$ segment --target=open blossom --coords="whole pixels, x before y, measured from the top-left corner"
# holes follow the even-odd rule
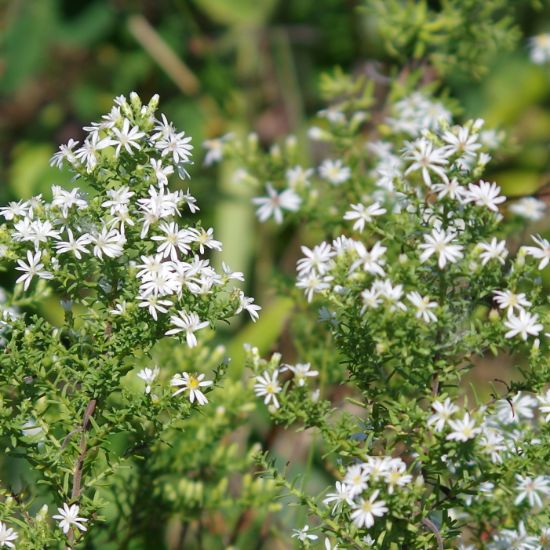
[[[103,227],[100,232],[92,236],[92,242],[94,245],[93,251],[94,255],[102,260],[104,255],[110,258],[115,258],[121,256],[124,250],[124,246],[126,243],[126,237],[116,229],[108,229],[107,227]]]
[[[472,202],[479,206],[484,206],[493,211],[498,213],[498,205],[506,201],[506,197],[499,195],[500,191],[500,187],[495,183],[491,183],[481,180],[479,184],[470,184],[465,198],[466,202]]]
[[[304,386],[306,382],[307,378],[313,378],[319,375],[319,372],[315,370],[311,370],[311,366],[310,363],[298,363],[295,365],[286,365],[282,370],[288,370],[292,372],[296,381],[299,386]]]
[[[406,169],[405,175],[417,171],[421,172],[424,183],[430,188],[432,184],[430,171],[432,172],[445,182],[448,180],[444,167],[448,164],[448,152],[444,147],[435,149],[433,144],[425,138],[420,138],[408,146],[404,158],[413,161],[411,165]]]
[[[430,310],[438,307],[438,303],[434,301],[430,301],[430,298],[421,296],[418,292],[414,291],[407,294],[407,298],[413,305],[416,309],[415,316],[418,318],[423,320],[427,323],[431,322],[435,322],[437,319],[436,315]]]
[[[259,397],[264,397],[264,402],[267,406],[271,402],[275,408],[279,408],[279,402],[276,395],[281,392],[282,388],[278,381],[279,370],[275,370],[271,375],[266,371],[261,375],[255,378],[254,392]]]
[[[550,422],[550,389],[545,394],[537,397],[539,404],[539,410],[544,419],[545,422]]]
[[[67,503],[63,503],[63,508],[58,508],[58,514],[53,516],[53,519],[59,520],[59,526],[66,535],[73,526],[82,531],[86,531],[87,529],[84,523],[88,521],[86,518],[78,517],[80,509],[78,505],[74,504],[69,507]]]
[[[385,276],[385,272],[382,266],[386,263],[384,257],[387,248],[377,241],[373,246],[370,251],[360,242],[356,242],[355,247],[358,259],[354,261],[350,268],[350,272],[352,272],[360,266],[365,272],[375,275]]]
[[[4,547],[9,548],[15,548],[15,544],[13,543],[18,537],[17,533],[11,528],[7,527],[7,525],[0,521],[0,548]]]
[[[297,266],[298,272],[302,275],[304,275],[315,271],[322,275],[328,271],[329,267],[329,263],[331,259],[335,254],[330,245],[325,242],[320,243],[322,244],[315,246],[312,250],[302,245],[301,250],[305,257],[297,261]]]
[[[462,202],[466,194],[466,188],[460,184],[456,178],[453,178],[449,180],[439,183],[433,185],[432,188],[437,194],[438,199],[442,199],[448,196],[450,199],[457,200]]]
[[[448,262],[454,263],[463,257],[463,245],[453,244],[456,237],[455,233],[443,230],[433,229],[431,234],[424,235],[425,243],[419,245],[419,248],[423,251],[420,257],[421,262],[425,262],[434,254],[438,254],[438,265],[442,270]]]
[[[434,425],[435,432],[441,432],[454,413],[458,411],[458,407],[451,402],[450,398],[446,398],[443,402],[435,401],[432,403],[432,407],[435,412],[427,421],[428,426]]]
[[[443,141],[448,144],[443,148],[450,154],[456,154],[468,158],[475,157],[476,153],[482,146],[478,141],[478,137],[477,133],[472,133],[471,129],[467,127],[457,127],[449,131],[445,131],[442,136]]]
[[[151,386],[154,381],[157,377],[160,371],[159,367],[155,366],[153,369],[149,368],[145,368],[138,372],[137,376],[143,380],[146,384],[145,391],[146,394],[149,394],[151,390]]]
[[[301,203],[301,198],[291,189],[287,189],[279,193],[275,190],[271,184],[267,184],[266,188],[268,195],[267,197],[259,197],[252,199],[253,203],[259,206],[257,213],[258,218],[261,222],[265,222],[272,216],[277,224],[281,224],[283,220],[283,210],[294,212],[298,211]]]
[[[543,503],[542,498],[550,496],[550,478],[547,476],[537,476],[533,478],[517,474],[516,479],[518,483],[516,487],[517,496],[514,502],[515,505],[519,505],[526,499],[530,507],[542,507]]]
[[[15,282],[24,284],[24,290],[27,290],[34,276],[43,279],[53,279],[53,274],[45,270],[42,262],[41,264],[42,252],[38,251],[33,254],[31,251],[27,251],[27,264],[22,260],[18,260],[16,270],[24,272]]]
[[[547,266],[550,261],[550,242],[539,235],[537,236],[532,236],[532,238],[539,247],[525,247],[526,253],[537,259],[541,260],[539,264],[539,270],[543,269]]]
[[[354,497],[362,493],[368,487],[369,473],[365,468],[364,464],[353,464],[347,468],[346,474],[344,478],[344,483],[347,485],[350,496]]]
[[[529,41],[530,53],[530,58],[533,63],[538,64],[543,64],[550,61],[550,33],[542,33],[535,36],[531,37]]]
[[[193,312],[189,313],[183,310],[176,315],[171,316],[170,321],[175,328],[171,329],[166,332],[166,335],[174,335],[183,332],[185,332],[187,343],[189,347],[195,347],[198,343],[194,333],[199,330],[208,326],[209,325],[208,321],[201,322],[197,314]]]
[[[350,492],[350,487],[345,482],[336,481],[335,486],[335,492],[329,493],[328,492],[326,496],[323,500],[323,504],[328,505],[332,504],[332,508],[331,512],[334,514],[339,511],[342,507],[344,503],[350,506],[353,505],[353,495],[351,490]]]
[[[516,423],[523,420],[529,420],[534,418],[534,412],[537,405],[537,400],[531,395],[521,392],[519,392],[510,399],[501,399],[497,401],[495,409],[495,414],[499,422],[506,425]]]
[[[179,388],[172,394],[175,396],[183,392],[189,392],[189,399],[192,404],[196,400],[199,405],[204,405],[208,403],[208,400],[201,390],[200,387],[207,387],[212,385],[214,381],[204,380],[206,374],[201,374],[194,376],[186,372],[175,374],[171,381],[171,385]]]
[[[344,220],[355,220],[353,227],[354,230],[361,232],[364,230],[366,223],[370,223],[374,217],[379,216],[386,213],[386,209],[382,208],[378,202],[375,202],[367,207],[360,203],[350,205],[351,210],[347,211],[344,216]]]
[[[528,301],[524,293],[515,293],[509,290],[505,290],[503,291],[494,291],[495,301],[498,305],[500,309],[505,309],[509,311],[516,309],[520,311],[526,307],[530,307],[532,305],[530,301]]]
[[[354,507],[351,517],[356,526],[360,528],[364,527],[369,528],[374,525],[376,517],[382,517],[388,510],[385,501],[381,500],[377,501],[379,490],[375,490],[366,501],[362,497]]]
[[[60,254],[71,252],[77,259],[81,259],[83,254],[88,254],[89,250],[85,247],[93,242],[90,235],[86,234],[82,235],[75,240],[72,230],[68,227],[67,232],[68,240],[56,243],[56,249],[59,255]]]
[[[547,207],[545,202],[534,197],[523,197],[509,206],[509,211],[510,211],[519,216],[532,221],[537,221],[543,219],[545,215]]]
[[[319,168],[319,173],[322,178],[334,185],[339,185],[347,181],[351,176],[351,172],[350,168],[346,166],[339,160],[335,160],[325,159]]]
[[[508,317],[504,324],[509,330],[505,335],[506,338],[512,338],[515,336],[520,335],[523,340],[527,340],[528,335],[536,336],[544,329],[543,325],[539,323],[539,318],[537,314],[532,314],[521,309],[516,317],[509,309]]]
[[[503,240],[499,241],[495,238],[493,238],[490,243],[480,243],[478,246],[481,251],[480,253],[480,257],[484,266],[491,260],[497,260],[500,264],[504,265],[508,252],[506,245],[506,241]]]
[[[136,124],[130,129],[130,121],[125,118],[121,129],[114,127],[111,130],[113,137],[111,140],[111,144],[115,146],[115,156],[118,157],[122,148],[124,148],[127,153],[133,154],[133,149],[139,150],[142,149],[138,141],[146,135],[142,132]]]
[[[462,442],[465,442],[475,437],[480,431],[476,426],[475,420],[470,418],[470,414],[466,412],[463,419],[453,420],[449,420],[449,425],[452,430],[452,432],[447,435],[446,440],[454,440]]]
[[[304,542],[307,540],[317,540],[318,536],[313,534],[309,532],[309,525],[305,525],[302,529],[294,529],[293,531],[292,538],[297,538],[299,541]]]
[[[312,271],[306,275],[299,277],[296,284],[297,288],[303,288],[308,302],[311,302],[315,293],[321,292],[330,288],[333,277],[329,276],[323,276],[314,271]]]
[[[254,298],[245,296],[243,291],[239,291],[239,305],[234,314],[238,314],[244,310],[248,312],[252,321],[255,322],[258,320],[259,316],[258,312],[262,309],[260,305],[254,304]]]

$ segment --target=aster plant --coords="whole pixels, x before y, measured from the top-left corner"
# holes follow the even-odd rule
[[[156,344],[165,338],[192,349],[209,329],[246,308],[255,320],[259,308],[233,284],[243,276],[225,267],[220,274],[209,264],[208,252],[222,249],[211,228],[205,228],[192,217],[199,209],[190,191],[170,190],[167,179],[173,175],[186,180],[193,150],[188,136],[176,130],[164,115],[156,116],[158,96],[144,105],[135,93],[128,99],[118,96],[111,111],[100,121],[86,128],[87,136],[82,144],[72,140],[55,154],[51,164],[73,171],[75,186],[69,189],[53,186],[51,201],[40,196],[3,207],[0,212],[5,221],[0,230],[3,268],[15,268],[18,275],[14,291],[3,306],[2,349],[0,356],[0,433],[5,460],[30,465],[35,484],[16,487],[3,484],[0,490],[0,546],[36,549],[78,546],[103,518],[103,492],[130,458],[154,450],[167,438],[177,438],[196,408],[207,406],[209,393],[218,385],[227,367],[222,356],[211,372],[200,372],[206,362],[194,363],[188,371],[173,373],[173,364],[155,365],[148,361]],[[32,312],[34,305],[46,298],[61,300],[65,317],[57,327],[47,320],[47,315]]]

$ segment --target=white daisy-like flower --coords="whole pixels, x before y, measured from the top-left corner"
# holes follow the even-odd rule
[[[351,517],[356,526],[360,528],[369,528],[374,525],[376,517],[381,517],[389,510],[384,500],[377,501],[379,490],[375,490],[366,501],[362,497],[354,507]]]
[[[543,201],[534,197],[523,197],[509,206],[509,211],[510,211],[519,216],[532,221],[538,221],[544,218],[547,208],[546,203]]]
[[[415,316],[420,319],[421,319],[427,323],[438,321],[436,315],[430,310],[439,307],[436,301],[430,301],[430,297],[422,296],[416,291],[412,291],[407,294],[407,298],[413,305],[416,309]]]
[[[550,242],[539,235],[531,237],[539,247],[524,247],[524,249],[528,255],[530,255],[535,258],[541,260],[539,264],[539,270],[543,269],[547,266],[550,261]]]
[[[509,290],[502,291],[494,291],[495,301],[498,305],[500,309],[505,309],[512,312],[515,308],[519,311],[523,310],[523,309],[532,305],[530,301],[528,301],[524,293],[515,293]]]
[[[531,508],[537,507],[538,508],[542,507],[544,501],[541,499],[550,495],[550,478],[547,476],[537,476],[533,478],[516,474],[516,479],[518,483],[516,487],[517,495],[513,503],[517,506],[526,500]]]
[[[295,529],[293,530],[293,534],[290,536],[293,538],[297,538],[299,541],[304,542],[308,540],[317,540],[318,536],[309,532],[309,525],[305,525],[302,529]]]
[[[350,487],[345,482],[336,481],[335,486],[335,492],[329,493],[328,492],[326,496],[323,500],[323,504],[328,505],[332,504],[332,508],[331,513],[334,514],[343,508],[343,504],[347,504],[349,506],[353,506],[353,495],[351,490],[350,492]]]
[[[67,503],[63,503],[63,508],[58,508],[58,514],[53,516],[53,519],[57,519],[60,527],[66,535],[73,526],[81,531],[87,531],[85,524],[88,520],[85,518],[79,517],[79,511],[80,509],[78,505],[74,504],[69,507]]]
[[[301,198],[291,189],[287,189],[279,193],[272,186],[269,182],[266,186],[268,197],[258,197],[251,199],[254,204],[258,205],[257,216],[260,221],[264,222],[273,217],[277,224],[281,224],[283,220],[283,210],[294,212],[298,211],[301,204]]]
[[[286,365],[280,370],[285,371],[291,371],[293,374],[297,384],[300,386],[304,386],[306,382],[307,378],[313,378],[319,375],[319,372],[315,370],[311,370],[311,366],[310,363],[298,363],[294,365]]]
[[[453,420],[449,420],[448,424],[453,431],[447,435],[446,440],[454,440],[462,442],[465,442],[475,437],[480,432],[480,428],[476,427],[476,423],[474,419],[471,419],[469,414],[467,411],[464,415],[463,419]]]
[[[382,215],[386,213],[386,209],[382,207],[378,202],[375,202],[367,207],[361,203],[355,204],[351,204],[351,209],[344,214],[344,220],[355,220],[353,227],[354,230],[361,232],[364,230],[366,223],[370,223],[374,218],[374,217]]]
[[[454,413],[458,411],[458,407],[451,402],[450,398],[447,397],[443,402],[435,401],[432,403],[432,407],[435,412],[429,418],[427,422],[428,426],[434,425],[435,431],[441,432]]]
[[[111,130],[113,137],[110,144],[115,146],[115,156],[118,157],[122,148],[131,155],[134,153],[133,149],[140,150],[141,146],[138,141],[146,135],[142,132],[136,124],[130,129],[130,121],[126,118],[125,118],[121,129],[114,127]]]
[[[278,381],[279,370],[275,370],[271,375],[267,370],[261,375],[255,377],[254,393],[259,397],[264,397],[264,402],[267,406],[271,402],[275,408],[279,408],[279,402],[276,395],[281,392],[282,388]]]
[[[444,168],[448,163],[448,151],[443,147],[439,148],[435,148],[433,144],[425,138],[421,138],[411,144],[409,143],[404,156],[405,159],[414,161],[410,165],[405,172],[405,176],[414,171],[420,171],[424,182],[429,188],[432,185],[431,172],[437,175],[442,181],[447,182],[448,178],[445,172]]]
[[[197,346],[197,339],[194,333],[199,330],[208,326],[210,322],[206,321],[201,322],[197,314],[194,312],[189,313],[183,310],[170,317],[170,321],[175,328],[169,330],[164,334],[169,335],[174,335],[183,332],[185,332],[187,344],[190,348]]]
[[[208,400],[201,390],[200,387],[210,387],[214,382],[209,380],[204,380],[206,374],[200,374],[195,376],[185,372],[175,374],[171,381],[171,385],[179,388],[172,394],[175,396],[183,392],[189,392],[189,399],[192,404],[196,400],[199,405],[204,405],[208,403]]]
[[[18,534],[11,528],[10,528],[4,523],[0,520],[0,548],[6,547],[7,548],[15,548],[14,541],[18,538]]]
[[[519,310],[518,315],[514,315],[513,311],[509,309],[508,317],[504,324],[509,330],[505,335],[506,338],[512,338],[518,335],[525,341],[529,335],[536,336],[545,328],[539,321],[539,318],[537,314],[532,314],[524,310]]]
[[[41,263],[42,255],[42,251],[37,251],[33,254],[31,251],[27,251],[27,263],[22,260],[17,260],[18,265],[15,269],[24,273],[16,280],[16,283],[23,283],[24,290],[28,289],[33,278],[35,276],[42,279],[53,279],[53,274],[43,268],[45,264]]]
[[[536,64],[544,64],[550,60],[550,33],[542,33],[529,38],[530,57],[531,61]]]
[[[149,394],[151,390],[151,386],[154,381],[157,377],[160,371],[159,367],[155,366],[153,369],[149,368],[144,368],[136,375],[146,383],[145,392],[147,394]]]
[[[506,197],[500,195],[500,187],[495,183],[490,183],[482,180],[477,184],[470,184],[466,193],[465,200],[467,202],[472,202],[478,206],[483,206],[494,212],[498,212],[498,205],[506,201]]]
[[[323,242],[312,249],[302,246],[301,250],[305,257],[297,261],[297,268],[300,275],[305,275],[314,271],[322,275],[329,270],[329,264],[331,259],[335,254],[331,246],[327,242]]]
[[[463,246],[458,244],[454,244],[456,236],[455,232],[433,229],[431,234],[424,235],[425,243],[419,245],[419,248],[423,251],[420,257],[421,262],[425,262],[434,254],[438,254],[438,266],[442,269],[446,266],[447,262],[452,263],[456,263],[459,259],[463,257]]]
[[[339,185],[346,182],[351,176],[351,169],[343,164],[341,160],[337,159],[338,160],[325,159],[319,168],[319,173],[322,178],[334,185]]]
[[[497,238],[493,238],[489,243],[484,242],[478,244],[478,248],[481,250],[480,257],[482,261],[482,265],[485,266],[489,261],[493,260],[497,260],[500,264],[504,265],[506,257],[508,256],[508,251],[506,247],[506,241],[504,240],[498,241]]]

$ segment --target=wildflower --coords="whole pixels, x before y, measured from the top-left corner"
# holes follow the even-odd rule
[[[543,417],[545,422],[550,422],[550,389],[545,394],[537,397],[540,404],[540,408],[539,408],[541,415],[547,415]]]
[[[425,184],[431,188],[432,182],[430,172],[432,172],[439,176],[445,183],[448,179],[443,167],[448,164],[448,151],[444,148],[434,148],[434,145],[425,138],[421,138],[410,144],[404,156],[405,159],[414,161],[407,169],[404,175],[420,170]]]
[[[453,431],[445,437],[448,440],[454,440],[462,442],[465,442],[475,437],[480,431],[476,426],[475,420],[470,418],[470,414],[466,412],[462,420],[449,420],[449,425]]]
[[[550,495],[550,479],[546,476],[537,476],[533,478],[516,474],[516,479],[518,483],[516,487],[517,495],[514,504],[518,505],[526,499],[531,508],[536,507],[542,507],[543,504],[541,496],[545,497]]]
[[[351,514],[351,517],[356,526],[360,528],[364,527],[369,528],[373,526],[375,522],[375,517],[382,517],[388,510],[383,500],[376,501],[379,494],[379,490],[375,490],[367,500],[361,498],[358,503],[354,506],[354,510]]]
[[[137,304],[141,308],[148,308],[149,313],[155,321],[158,320],[158,312],[163,313],[167,313],[169,307],[173,305],[172,301],[165,299],[160,298],[156,293],[152,293],[148,295],[139,296],[141,301]]]
[[[171,129],[154,144],[160,150],[163,157],[165,156],[172,155],[173,162],[177,164],[190,162],[191,152],[193,147],[190,143],[191,137],[185,137],[185,132],[177,133]]]
[[[418,318],[424,320],[426,323],[438,321],[436,315],[430,310],[438,307],[438,302],[430,301],[429,297],[422,297],[418,292],[414,291],[408,293],[407,296],[408,300],[417,308],[417,310],[414,315]]]
[[[257,321],[259,317],[258,312],[262,309],[260,305],[254,304],[254,298],[245,296],[243,291],[239,291],[239,305],[235,313],[236,315],[244,310],[248,312],[253,322]]]
[[[63,503],[63,508],[58,508],[58,514],[53,516],[53,519],[59,520],[59,526],[66,535],[73,525],[76,528],[81,531],[86,531],[87,529],[84,523],[88,521],[87,519],[78,517],[79,511],[79,505],[74,504],[69,507],[67,503]]]
[[[204,166],[211,166],[211,165],[219,162],[223,159],[224,145],[225,142],[232,138],[232,134],[227,134],[219,138],[207,140],[203,141],[203,148],[206,149],[206,154],[204,158]]]
[[[308,540],[317,540],[318,536],[311,533],[309,533],[309,525],[305,525],[302,529],[294,529],[293,531],[292,538],[297,538],[299,541],[304,542]]]
[[[52,195],[53,193],[52,205],[61,209],[63,218],[67,218],[69,209],[75,206],[80,210],[87,207],[88,205],[87,201],[81,197],[81,191],[76,187],[69,191],[62,188],[60,186],[52,185]]]
[[[395,487],[402,487],[411,483],[412,479],[412,475],[406,473],[406,465],[403,461],[399,460],[394,462],[384,474],[384,478],[388,486],[388,494],[393,494]]]
[[[353,506],[353,496],[349,486],[345,482],[336,481],[335,486],[335,492],[327,494],[323,500],[323,504],[328,505],[334,502],[331,513],[334,514],[340,510],[341,510],[344,503],[348,504],[349,506]]]
[[[207,387],[212,385],[214,381],[204,380],[206,374],[200,374],[196,376],[190,375],[186,372],[182,372],[181,374],[177,374],[172,378],[171,383],[172,386],[179,387],[173,394],[173,397],[185,391],[189,391],[189,399],[192,404],[196,400],[199,405],[204,405],[208,403],[208,400],[201,390],[200,387]]]
[[[103,202],[102,207],[110,209],[110,213],[114,215],[121,210],[127,207],[131,197],[135,195],[128,186],[122,186],[114,189],[110,189],[106,191],[106,195],[110,198],[108,200]]]
[[[73,149],[77,146],[79,142],[71,138],[67,144],[63,144],[59,146],[59,150],[52,157],[50,161],[50,166],[54,166],[58,168],[62,168],[64,162],[66,161],[73,165],[76,160],[75,154]]]
[[[481,249],[480,257],[482,261],[482,265],[484,266],[490,261],[494,259],[498,261],[500,264],[504,265],[508,252],[506,248],[506,241],[503,240],[499,241],[495,238],[493,238],[490,243],[481,243],[477,246]]]
[[[512,338],[515,336],[520,335],[523,340],[526,341],[529,335],[537,336],[543,329],[543,325],[538,322],[539,320],[538,315],[529,313],[524,310],[520,310],[518,316],[514,315],[510,309],[509,312],[508,317],[504,324],[507,328],[511,329],[505,334],[505,338]]]
[[[351,172],[350,168],[346,166],[339,160],[325,159],[319,168],[319,175],[333,185],[339,185],[347,181],[351,176]]]
[[[159,367],[155,366],[153,369],[149,368],[145,368],[138,372],[137,376],[143,380],[146,384],[145,391],[146,394],[149,394],[151,390],[151,386],[154,381],[157,377],[160,371]]]
[[[427,422],[428,426],[434,424],[435,431],[439,432],[443,431],[446,424],[455,412],[458,411],[458,407],[451,402],[450,398],[446,398],[443,402],[435,401],[432,403],[432,407],[435,411],[433,415],[429,418]]]
[[[297,267],[298,271],[301,275],[305,275],[314,271],[315,271],[322,275],[328,271],[329,267],[329,261],[335,254],[330,245],[325,242],[320,243],[322,244],[315,246],[312,250],[302,245],[301,250],[305,257],[301,259],[297,262]]]
[[[466,194],[466,189],[460,184],[456,178],[453,178],[449,180],[442,183],[433,184],[432,188],[437,194],[438,199],[442,199],[448,196],[450,199],[457,200],[462,202]]]
[[[271,184],[267,184],[266,189],[269,197],[259,197],[252,199],[253,204],[259,205],[257,212],[258,217],[261,222],[265,222],[272,216],[277,224],[281,224],[283,220],[283,210],[294,212],[298,211],[301,203],[301,199],[293,190],[289,189],[284,190],[280,194],[273,188]]]
[[[151,165],[159,186],[163,186],[168,185],[168,177],[174,173],[174,169],[172,165],[164,166],[162,165],[162,161],[158,159],[152,158],[150,160]]]
[[[359,265],[365,271],[370,274],[384,276],[385,272],[382,266],[386,263],[383,257],[387,249],[380,242],[376,242],[369,252],[362,242],[357,242],[355,246],[356,251],[359,258],[355,261],[353,263],[350,268],[350,272],[353,272]]]
[[[525,251],[534,258],[542,260],[539,265],[539,270],[543,269],[547,266],[550,261],[550,242],[539,235],[537,236],[532,236],[532,238],[535,242],[540,248],[534,247],[525,247]]]
[[[424,235],[425,243],[418,245],[423,251],[420,257],[421,262],[425,262],[434,254],[438,254],[438,265],[442,270],[448,262],[454,263],[464,256],[462,252],[463,248],[462,245],[452,244],[456,237],[455,233],[442,230],[433,229],[430,235]]]
[[[537,405],[537,400],[530,395],[519,392],[510,399],[511,400],[502,399],[496,402],[496,416],[499,422],[503,424],[509,424],[516,423],[523,419],[532,419],[534,416],[534,409]]]
[[[93,252],[96,257],[103,259],[103,254],[110,258],[115,258],[121,256],[124,250],[124,246],[126,243],[126,239],[124,235],[118,231],[114,229],[109,230],[107,227],[103,227],[100,232],[92,236],[92,242],[94,245]]]
[[[159,243],[157,250],[157,253],[166,258],[170,257],[171,261],[176,261],[178,258],[178,253],[187,254],[190,250],[190,246],[189,246],[193,239],[193,237],[190,231],[186,229],[180,229],[176,222],[162,222],[159,227],[159,230],[165,234],[152,236],[151,239]]]
[[[544,218],[547,207],[545,202],[533,197],[523,197],[509,206],[509,211],[510,211],[519,216],[532,221],[538,221]]]
[[[197,314],[193,312],[189,313],[183,310],[176,315],[172,315],[170,318],[171,323],[176,327],[169,330],[164,334],[169,335],[173,335],[182,332],[186,332],[186,339],[187,343],[190,348],[195,347],[198,343],[194,333],[199,330],[208,326],[209,325],[208,321],[201,322]]]
[[[303,187],[308,187],[310,184],[310,178],[313,176],[314,172],[313,168],[305,169],[300,166],[296,166],[288,169],[285,175],[287,180],[288,186],[291,189],[297,189]]]
[[[506,309],[510,312],[516,309],[519,311],[523,310],[524,307],[529,307],[532,305],[530,301],[528,301],[524,293],[515,293],[509,290],[502,291],[494,291],[493,293],[495,297],[494,300],[498,305],[500,309]]]
[[[544,64],[550,60],[550,33],[542,33],[530,38],[529,40],[530,54],[530,58],[533,63],[538,64]]]
[[[470,128],[464,127],[458,127],[452,131],[445,131],[442,136],[442,138],[448,145],[443,148],[450,154],[455,154],[470,158],[474,157],[477,151],[482,145],[478,142],[478,138],[477,134],[472,134]]]
[[[70,252],[78,259],[82,259],[82,254],[88,254],[89,250],[85,246],[93,242],[92,241],[91,235],[85,234],[75,239],[71,229],[67,228],[68,241],[61,241],[55,245],[58,253],[59,254]]]
[[[369,476],[369,472],[365,469],[363,464],[354,464],[348,468],[344,478],[344,482],[348,488],[349,494],[354,497],[362,493],[367,488]]]
[[[307,298],[308,302],[312,301],[314,293],[318,293],[328,289],[331,287],[330,283],[334,278],[330,276],[322,276],[314,271],[312,271],[304,276],[300,276],[297,281],[296,286],[303,289]]]
[[[256,383],[254,386],[254,392],[259,397],[264,397],[264,404],[268,405],[271,401],[275,408],[279,408],[279,402],[276,395],[281,392],[282,388],[279,384],[278,379],[279,372],[276,369],[271,375],[266,371],[260,376],[255,376]]]
[[[17,539],[18,537],[17,533],[11,528],[8,528],[7,525],[0,521],[0,548],[4,547],[11,548],[15,548],[13,541]]]
[[[500,187],[495,183],[489,183],[481,180],[479,184],[470,184],[465,198],[466,202],[472,202],[479,206],[484,206],[493,211],[498,213],[498,204],[503,203],[507,198],[499,195],[500,191]]]
[[[22,260],[17,260],[18,266],[16,270],[24,272],[16,281],[18,283],[24,283],[24,290],[27,290],[34,276],[37,276],[42,279],[53,279],[53,274],[45,270],[42,262],[41,264],[42,252],[38,251],[33,254],[31,251],[27,251],[27,264]]]
[[[318,376],[319,372],[315,370],[311,370],[311,366],[310,363],[298,363],[295,365],[286,365],[284,370],[288,370],[292,372],[297,382],[298,386],[304,386],[307,378],[310,377],[314,377]]]
[[[367,207],[360,203],[351,205],[351,210],[346,212],[344,216],[344,220],[356,220],[353,226],[353,229],[360,232],[363,232],[366,223],[370,223],[375,216],[379,216],[386,213],[386,209],[382,208],[378,202],[375,202]]]

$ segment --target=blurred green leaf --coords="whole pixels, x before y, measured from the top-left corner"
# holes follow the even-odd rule
[[[230,25],[257,25],[265,22],[271,13],[276,3],[276,0],[233,0],[229,2],[226,0],[195,0],[196,5],[218,23]]]

